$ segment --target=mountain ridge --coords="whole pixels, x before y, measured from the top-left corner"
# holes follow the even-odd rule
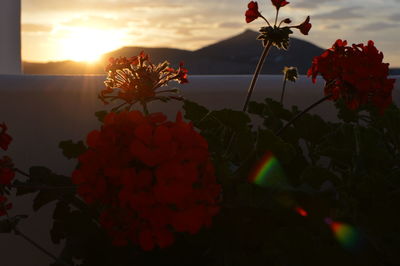
[[[24,74],[104,74],[104,67],[109,57],[118,57],[122,56],[129,57],[139,54],[142,51],[149,54],[152,62],[157,63],[165,61],[169,61],[173,66],[177,66],[181,61],[185,62],[190,74],[211,75],[236,74],[252,74],[254,71],[263,48],[260,41],[255,40],[259,33],[248,29],[241,33],[206,46],[193,51],[174,48],[163,48],[126,46],[104,54],[101,58],[98,63],[90,64],[83,62],[66,61],[42,63],[36,63],[24,62]],[[310,66],[313,58],[321,53],[325,50],[307,41],[302,40],[295,38],[291,38],[289,47],[287,51],[279,50],[273,46],[271,49],[261,72],[263,74],[281,74],[284,66],[296,66],[301,74],[305,74]],[[400,69],[394,69],[395,73],[400,72]]]

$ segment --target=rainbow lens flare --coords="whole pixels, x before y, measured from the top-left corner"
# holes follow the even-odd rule
[[[341,245],[345,248],[349,250],[354,250],[360,248],[361,241],[361,237],[360,233],[357,229],[352,226],[348,224],[335,221],[329,218],[325,218],[325,223],[327,223],[330,227],[335,237]]]
[[[295,210],[298,214],[304,217],[308,216],[308,212],[302,208],[300,207],[296,207]]]
[[[258,185],[265,187],[274,187],[287,184],[285,176],[283,170],[275,156],[271,152],[267,152],[256,166],[249,177],[249,181]]]

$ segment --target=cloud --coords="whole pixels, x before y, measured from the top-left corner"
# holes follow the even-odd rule
[[[175,33],[179,35],[190,36],[192,36],[191,28],[179,28],[177,29],[176,29]]]
[[[318,8],[321,4],[336,2],[337,1],[331,0],[320,0],[316,1],[310,0],[301,0],[299,1],[295,1],[297,2],[293,3],[293,7],[297,8],[312,9]],[[339,1],[341,0],[336,0]]]
[[[343,26],[339,24],[330,24],[329,25],[325,25],[324,24],[323,29],[339,29]]]
[[[24,10],[33,11],[39,10],[42,11],[58,11],[65,12],[77,10],[78,11],[126,11],[134,9],[143,8],[152,8],[156,7],[169,8],[175,8],[183,6],[180,4],[171,3],[170,1],[160,0],[145,1],[139,0],[117,0],[119,1],[111,0],[71,0],[67,1],[53,0],[23,0],[22,6]]]
[[[235,28],[239,29],[244,27],[244,24],[243,23],[233,22],[223,22],[217,25],[219,26],[217,27],[222,28]]]
[[[129,21],[122,19],[109,18],[98,16],[82,16],[84,17],[75,18],[62,23],[60,23],[64,26],[77,27],[83,27],[98,28],[105,29],[120,28],[125,27],[128,25]]]
[[[21,25],[21,31],[24,32],[49,32],[52,30],[52,26],[43,24],[32,24],[26,23]]]
[[[23,47],[33,47],[33,42],[28,38],[36,38],[37,34],[43,43],[67,36],[71,36],[72,32],[82,27],[120,33],[125,36],[122,45],[163,46],[196,49],[200,47],[234,35],[249,27],[255,30],[264,24],[262,20],[257,20],[250,24],[245,24],[244,15],[249,0],[135,0],[22,0],[22,14],[24,32],[42,32],[38,34],[25,33]],[[350,1],[338,0],[287,0],[291,3],[281,11],[280,19],[288,17],[293,20],[293,25],[303,22],[307,15],[311,15],[312,30],[305,40],[312,41],[321,46],[330,46],[333,38],[338,37],[359,39],[372,38],[379,39],[394,44],[388,50],[397,55],[397,41],[384,31],[370,29],[385,27],[392,31],[396,30],[395,25],[400,18],[399,8],[400,0],[354,0]],[[260,11],[270,20],[274,19],[275,11],[270,0],[258,0]],[[51,54],[46,50],[52,50],[47,48],[42,51],[41,57],[56,60],[57,53]],[[25,54],[39,54],[37,46],[30,52]],[[373,21],[384,21],[388,24],[377,24]],[[358,31],[357,27],[368,30]]]
[[[356,9],[357,11],[361,9],[362,9],[362,7],[358,7],[354,6],[355,7],[350,7],[342,8],[334,10],[333,11],[315,15],[311,16],[315,19],[332,20],[341,20],[346,19],[361,18],[365,16],[358,13],[355,13]]]
[[[389,19],[395,21],[399,21],[400,19],[400,13],[396,13],[391,15],[388,17]],[[399,1],[400,3],[400,0]]]
[[[371,31],[384,30],[390,28],[400,27],[400,25],[398,24],[382,22],[376,22],[374,23],[370,23],[362,26],[356,29],[357,30],[366,30]]]

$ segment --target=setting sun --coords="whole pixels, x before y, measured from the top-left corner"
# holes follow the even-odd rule
[[[88,28],[74,28],[69,30],[69,31],[65,38],[60,39],[60,52],[62,53],[62,57],[67,58],[74,61],[81,61],[92,62],[96,61],[100,58],[102,54],[119,48],[123,45],[121,40],[122,36],[118,32]]]

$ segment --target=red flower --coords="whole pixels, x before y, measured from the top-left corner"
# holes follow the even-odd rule
[[[284,0],[271,0],[272,4],[278,9],[281,7],[283,7],[288,4],[291,3]]]
[[[176,70],[172,69],[174,68],[170,68],[166,69],[171,73],[173,73],[176,75],[172,78],[177,81],[181,84],[189,83],[188,82],[188,74],[187,76],[188,70],[184,67],[184,62],[180,62],[179,68]],[[169,98],[174,98],[173,96]]]
[[[5,196],[1,195],[0,196],[0,217],[6,215],[8,210],[12,208],[12,203],[5,203],[7,202],[7,198]]]
[[[309,23],[310,19],[310,16],[308,16],[304,22],[297,26],[295,26],[293,27],[299,29],[302,34],[307,35],[308,35],[309,30],[311,29],[312,25],[313,24]]]
[[[128,58],[124,57],[116,58],[116,59],[112,57],[109,60],[109,64],[106,66],[105,71],[107,72],[111,71],[115,71],[118,69],[130,68],[131,65],[137,65],[138,63],[138,56],[133,56],[135,57]]]
[[[14,177],[15,177],[15,173],[13,169],[13,164],[10,158],[6,156],[4,156],[3,159],[0,159],[0,185],[9,185]]]
[[[169,90],[157,91],[160,87],[167,86],[169,81],[177,81],[180,83],[188,83],[187,76],[188,71],[181,62],[179,69],[176,70],[169,67],[169,63],[165,62],[157,65],[152,64],[149,60],[149,56],[142,51],[139,55],[129,58],[122,57],[117,59],[111,58],[110,57],[109,64],[106,68],[108,72],[108,76],[105,82],[106,88],[100,92],[99,97],[105,104],[118,99],[124,101],[126,104],[131,105],[138,102],[142,104],[156,100],[174,99],[170,96],[158,96],[159,93],[176,92],[173,90]]]
[[[100,219],[101,224],[112,239],[114,245],[126,245],[130,242],[139,245],[145,250],[150,250],[158,246],[162,248],[171,245],[174,241],[174,232],[197,233],[202,227],[211,225],[212,217],[219,213],[218,198],[220,191],[220,187],[217,183],[210,157],[206,140],[194,130],[192,125],[185,123],[179,112],[175,122],[166,121],[166,117],[160,113],[145,116],[139,111],[124,112],[110,113],[105,117],[102,129],[90,132],[87,137],[88,150],[79,157],[80,167],[72,174],[72,179],[78,188],[78,194],[89,204],[95,203],[103,206],[103,212]]]
[[[347,42],[338,39],[331,48],[327,50],[321,55],[314,58],[311,67],[308,71],[308,76],[312,76],[312,80],[315,84],[317,74],[321,74],[327,83],[325,87],[325,95],[332,95],[332,100],[343,99],[350,109],[356,109],[363,104],[371,103],[377,107],[381,113],[392,103],[392,92],[394,85],[395,79],[388,79],[388,74],[389,64],[382,62],[383,58],[383,53],[378,51],[374,45],[373,41],[369,41],[367,45],[361,44],[354,44],[351,46],[347,46]]]
[[[248,4],[248,9],[245,13],[246,22],[249,23],[261,16],[261,14],[258,10],[258,4],[259,3],[252,1]]]
[[[7,129],[7,127],[5,123],[3,123],[1,124],[0,125],[1,130],[0,135],[0,148],[4,150],[7,150],[10,143],[11,143],[12,139],[12,137],[6,133]]]

